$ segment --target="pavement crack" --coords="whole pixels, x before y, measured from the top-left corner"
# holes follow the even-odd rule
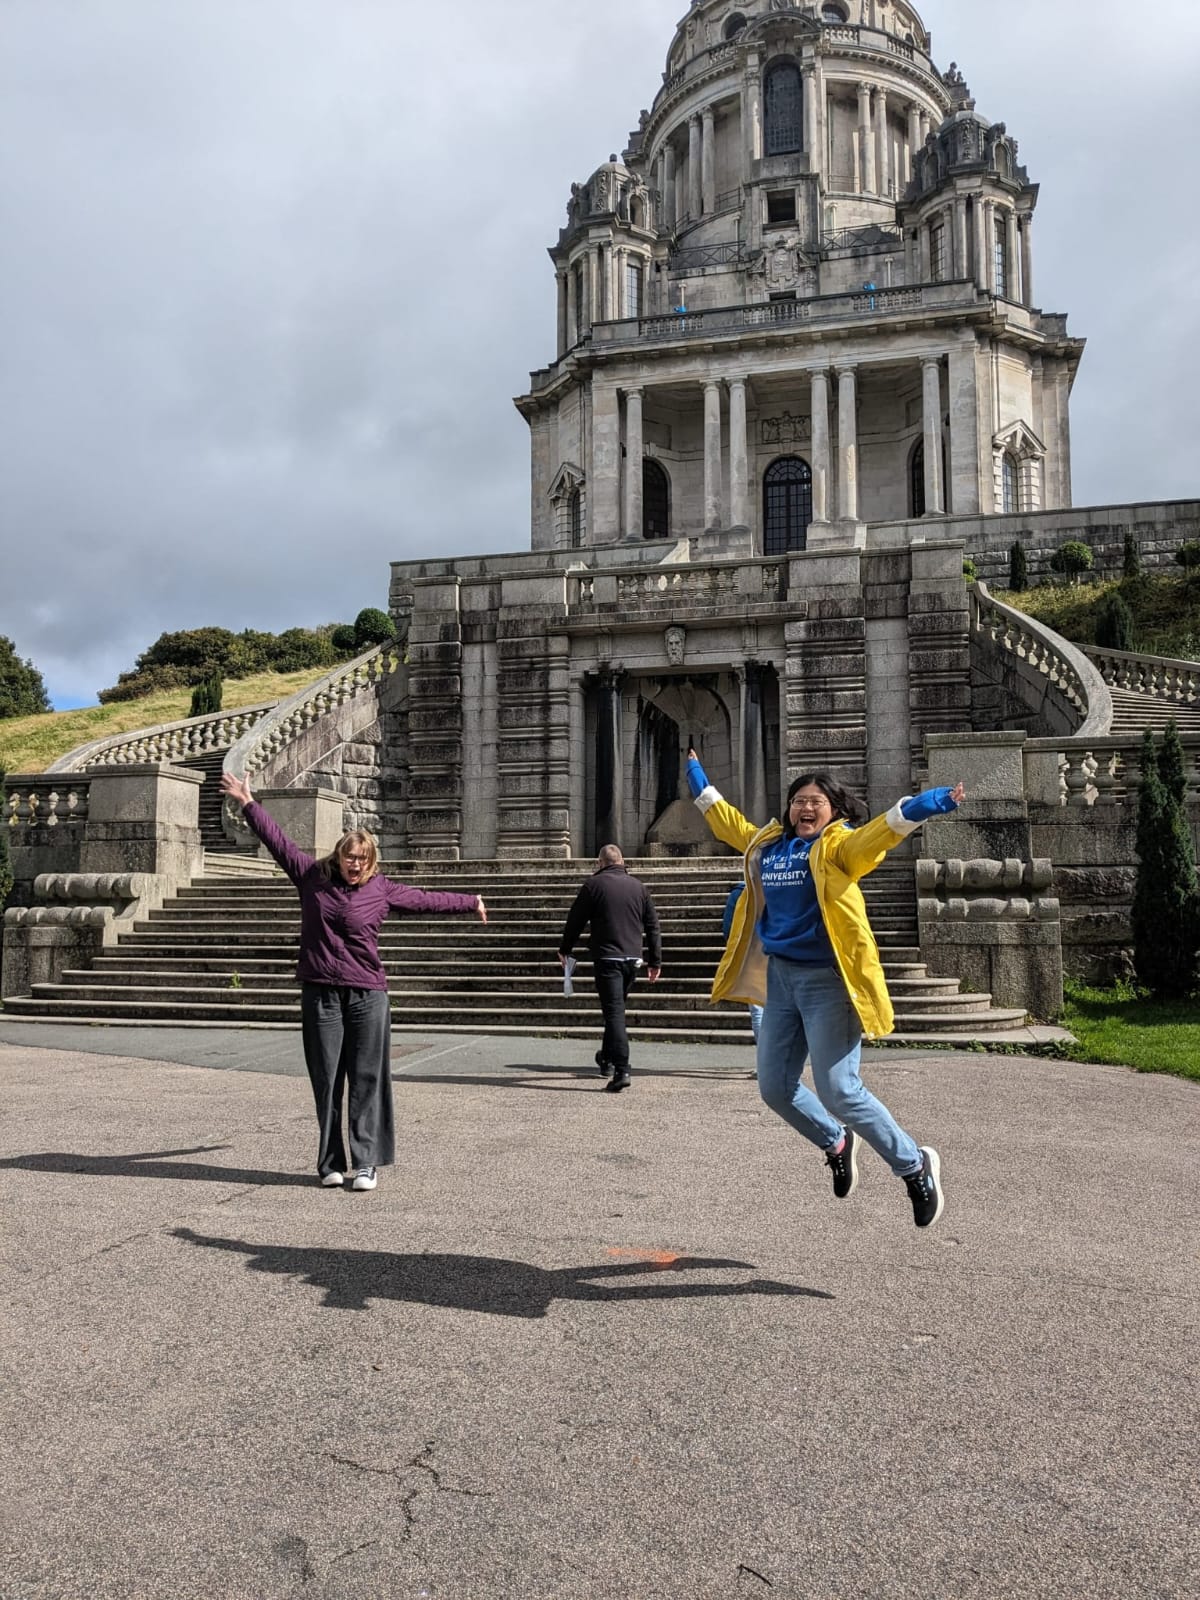
[[[739,1563],[738,1568],[738,1577],[745,1575],[755,1578],[768,1587],[773,1587],[772,1581],[763,1574],[755,1569],[743,1563]]]
[[[331,1565],[346,1559],[362,1551],[373,1547],[378,1544],[378,1540],[372,1540],[343,1551],[333,1558]]]
[[[434,1464],[431,1458],[436,1446],[436,1440],[430,1440],[409,1464],[410,1468],[425,1472],[430,1476],[436,1492],[454,1494],[467,1497],[492,1498],[492,1491],[481,1491],[444,1483],[439,1470]]]

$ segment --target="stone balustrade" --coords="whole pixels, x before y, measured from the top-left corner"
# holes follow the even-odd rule
[[[1134,692],[1183,707],[1200,706],[1200,663],[1094,647],[1083,647],[1084,652],[1097,668],[1107,684],[1111,687]]]
[[[265,702],[257,705],[190,718],[115,735],[80,746],[60,758],[46,770],[51,773],[87,771],[99,766],[138,766],[179,762],[226,748],[242,737],[271,710],[276,702]]]
[[[787,562],[763,561],[704,567],[661,566],[653,569],[610,573],[599,571],[569,575],[568,606],[571,613],[591,614],[599,610],[670,612],[683,609],[776,602],[787,597]]]
[[[1083,652],[1034,619],[996,600],[981,581],[972,586],[970,601],[973,652],[985,645],[1001,671],[1008,700],[1029,711],[1031,725],[1048,734],[1106,735],[1112,727],[1112,698],[1101,674]]]
[[[46,774],[6,775],[4,782],[4,821],[9,830],[10,844],[31,829],[63,829],[69,832],[83,826],[88,816],[90,781],[86,779],[56,778]]]
[[[592,327],[592,342],[597,346],[636,342],[743,334],[748,330],[834,323],[865,317],[878,318],[936,309],[944,310],[974,305],[981,293],[973,283],[963,281],[891,288],[811,297],[804,300],[777,301],[647,317],[635,322],[598,323]]]
[[[1031,807],[1087,813],[1098,811],[1107,813],[1106,822],[1116,825],[1135,825],[1142,756],[1142,738],[1135,735],[1028,741],[1025,748],[1026,784]],[[1196,825],[1200,828],[1200,732],[1180,733],[1188,785],[1186,805],[1196,812]]]

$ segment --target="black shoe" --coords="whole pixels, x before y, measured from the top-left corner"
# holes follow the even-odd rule
[[[613,1074],[610,1080],[605,1086],[605,1092],[618,1093],[631,1085],[631,1076],[629,1068],[613,1069]]]
[[[613,1069],[612,1065],[604,1056],[602,1050],[598,1050],[595,1055],[595,1062],[601,1076],[607,1079],[612,1073]]]
[[[376,1167],[372,1165],[359,1168],[354,1175],[351,1186],[353,1190],[358,1192],[374,1190],[377,1183],[377,1174]]]
[[[855,1189],[858,1177],[857,1154],[859,1141],[858,1137],[851,1129],[846,1128],[843,1148],[838,1152],[827,1151],[825,1157],[827,1165],[831,1168],[833,1180],[833,1191],[836,1198],[841,1199],[847,1198]]]
[[[917,1227],[928,1227],[940,1217],[944,1208],[944,1196],[940,1182],[940,1159],[936,1150],[931,1147],[921,1147],[923,1162],[921,1171],[904,1179],[913,1206],[914,1220]]]

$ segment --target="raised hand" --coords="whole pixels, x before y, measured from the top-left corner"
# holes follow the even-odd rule
[[[253,797],[248,782],[232,773],[223,772],[220,779],[220,791],[234,800],[239,806],[244,807],[252,801]]]

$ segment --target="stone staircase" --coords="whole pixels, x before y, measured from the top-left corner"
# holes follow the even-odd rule
[[[227,748],[219,748],[178,760],[173,764],[203,774],[204,782],[199,790],[198,801],[199,811],[198,822],[202,844],[206,854],[220,854],[237,852],[239,846],[226,838],[222,823],[224,801],[219,785]]]
[[[98,1023],[296,1027],[299,1020],[298,991],[293,977],[299,920],[296,892],[274,868],[251,856],[211,858],[205,874],[125,934],[89,968],[65,971],[60,981],[4,1002],[7,1018]],[[599,1011],[583,949],[572,999],[565,998],[555,952],[568,908],[588,868],[587,862],[386,862],[388,875],[426,887],[483,893],[490,921],[445,916],[391,918],[382,930],[381,950],[389,976],[394,1026],[429,1031],[592,1037],[599,1033]],[[712,977],[723,949],[722,914],[729,889],[739,876],[736,859],[727,856],[630,862],[653,893],[663,927],[664,971],[658,984],[638,983],[629,999],[628,1022],[633,1039],[681,1042],[751,1042],[745,1006],[708,1002]],[[992,1007],[989,995],[960,993],[958,979],[929,977],[918,957],[912,860],[892,858],[863,883],[896,1011],[896,1041],[960,1043],[984,1035],[998,1040],[1024,1029],[1025,1013]]]
[[[1112,736],[1140,735],[1147,727],[1159,733],[1173,720],[1181,732],[1200,732],[1200,700],[1193,704],[1179,703],[1134,690],[1109,686],[1113,704]]]

